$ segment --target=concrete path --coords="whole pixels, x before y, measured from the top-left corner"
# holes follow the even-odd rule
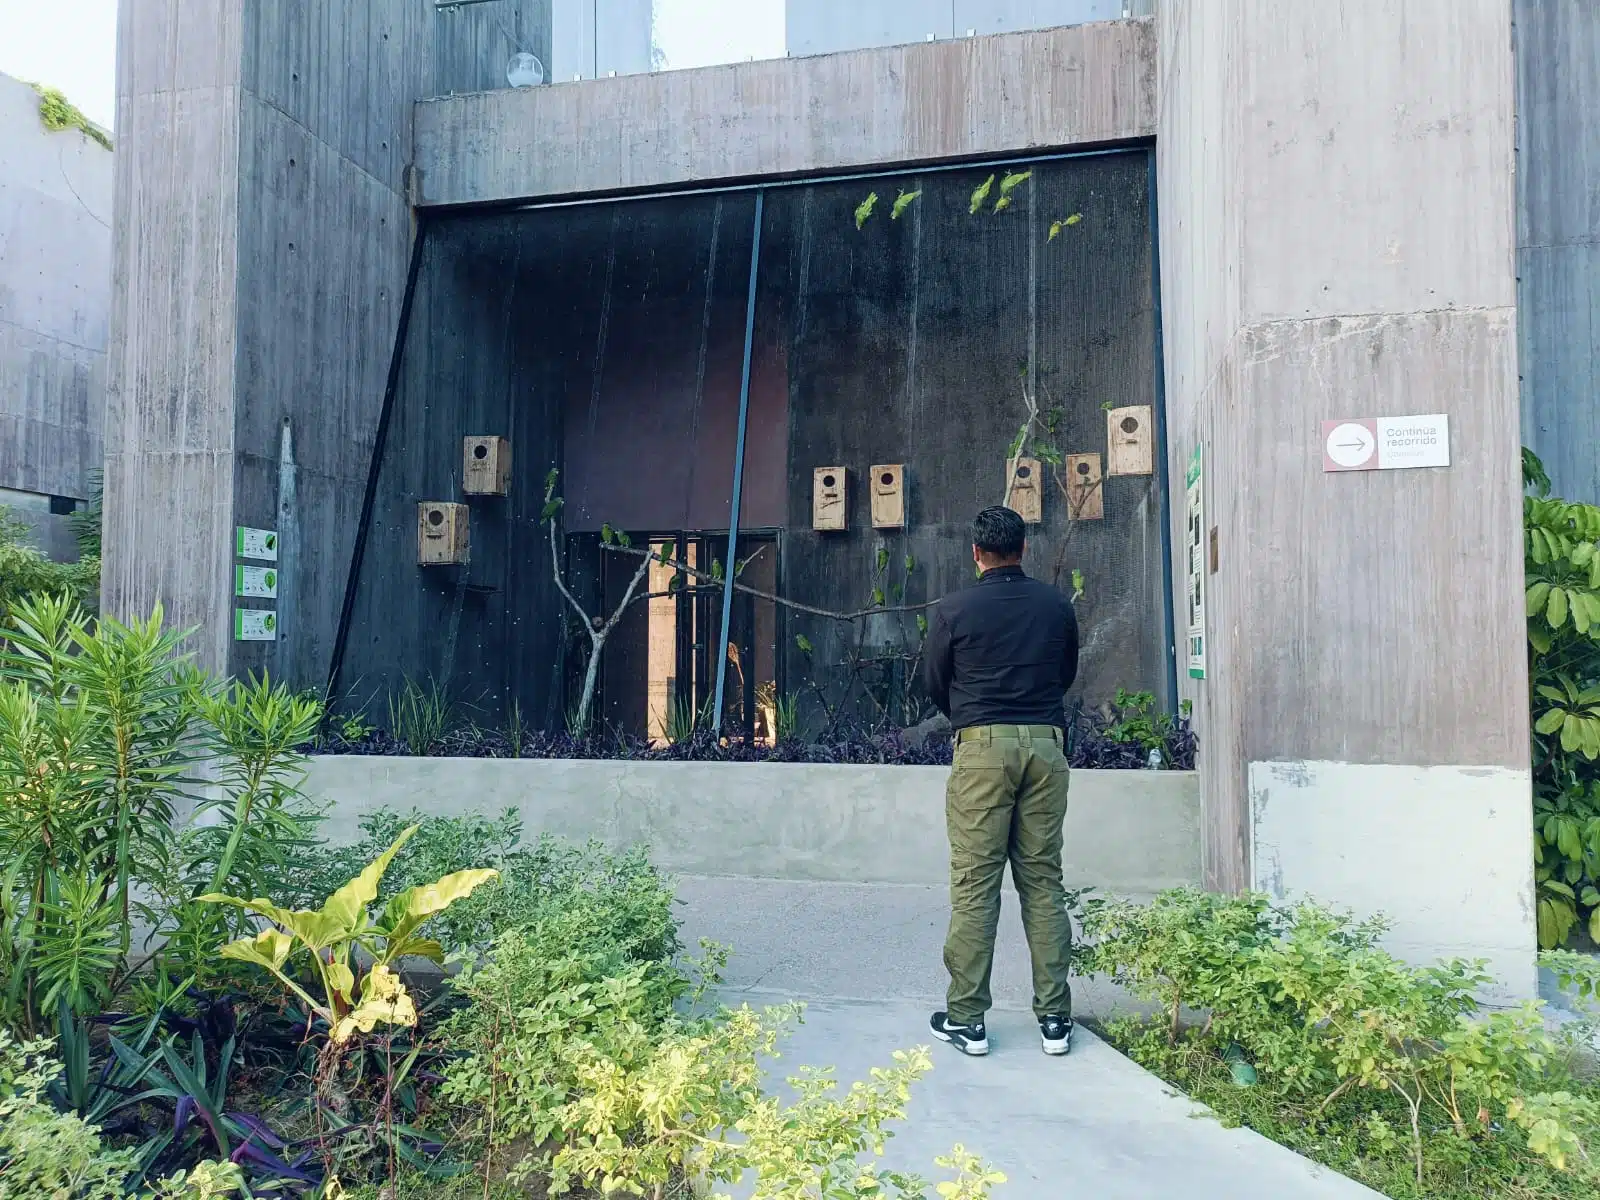
[[[1225,1129],[1192,1103],[1082,1029],[1069,1059],[1047,1059],[1040,1051],[1036,1026],[1028,1013],[1003,1012],[990,1015],[991,1055],[971,1060],[933,1042],[935,1068],[914,1090],[909,1120],[889,1144],[886,1160],[894,1167],[938,1178],[933,1160],[959,1142],[997,1165],[1009,1176],[995,1200],[1143,1200],[1166,1196],[1198,1200],[1370,1200],[1378,1194],[1312,1163],[1245,1129]],[[856,1003],[813,1001],[776,1070],[787,1076],[801,1064],[834,1065],[844,1084],[865,1077],[873,1066],[888,1065],[893,1050],[929,1042],[923,1006],[889,1002]]]
[[[685,944],[694,947],[704,937],[733,948],[724,990],[734,995],[752,989],[798,998],[911,1001],[932,1006],[942,1001],[947,980],[941,960],[948,915],[947,888],[901,884],[856,884],[692,876],[677,879]],[[1006,888],[992,983],[997,1008],[1025,1010],[1031,1005],[1031,974],[1015,893]],[[1074,981],[1074,1002],[1077,1013],[1102,1017],[1136,1008],[1125,994],[1099,980]]]
[[[932,1040],[925,1022],[941,991],[942,889],[719,879],[680,880],[687,939],[708,937],[735,947],[724,994],[727,1001],[761,1006],[799,998],[808,1002],[805,1021],[788,1041],[773,1074],[783,1078],[804,1065],[835,1067],[844,1086],[891,1062],[894,1050],[931,1044],[935,1068],[915,1090],[909,1120],[888,1146],[888,1165],[938,1179],[933,1160],[959,1142],[1008,1173],[995,1200],[1136,1200],[1174,1195],[1193,1200],[1369,1200],[1379,1195],[1245,1130],[1230,1130],[1080,1027],[1069,1059],[1045,1058],[1028,1005],[1027,967],[1013,897],[1008,897],[996,967],[997,1010],[990,1015],[991,1055],[971,1060]],[[1087,993],[1102,1012],[1115,1003],[1115,993],[1102,989]]]

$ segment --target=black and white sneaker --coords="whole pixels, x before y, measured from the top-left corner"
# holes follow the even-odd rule
[[[1048,1016],[1039,1019],[1043,1051],[1047,1056],[1064,1056],[1070,1054],[1073,1023],[1070,1017]]]
[[[951,1045],[964,1054],[975,1057],[987,1056],[989,1049],[985,1025],[981,1022],[966,1024],[951,1022],[946,1012],[940,1011],[933,1014],[930,1023],[930,1027],[935,1037]]]

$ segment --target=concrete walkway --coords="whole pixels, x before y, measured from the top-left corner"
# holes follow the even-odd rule
[[[1008,896],[996,969],[997,1010],[990,1017],[991,1055],[971,1060],[932,1040],[925,1022],[942,986],[939,947],[944,924],[940,889],[722,879],[681,879],[686,941],[706,937],[735,946],[724,998],[759,1006],[796,998],[807,1001],[806,1020],[786,1043],[774,1075],[791,1076],[802,1065],[835,1067],[842,1085],[865,1078],[872,1067],[889,1065],[894,1050],[931,1044],[936,1068],[915,1089],[909,1120],[888,1146],[888,1165],[937,1179],[933,1160],[959,1142],[1007,1172],[995,1200],[1139,1200],[1170,1195],[1192,1200],[1368,1200],[1379,1195],[1244,1129],[1224,1129],[1202,1109],[1080,1028],[1069,1059],[1046,1059],[1027,1005],[1027,969],[1013,897]],[[1114,993],[1102,988],[1084,997],[1103,1012],[1115,1002]]]

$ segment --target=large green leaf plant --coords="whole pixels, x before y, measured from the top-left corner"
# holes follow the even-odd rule
[[[1525,577],[1533,719],[1532,751],[1538,931],[1541,947],[1548,949],[1567,943],[1577,925],[1584,924],[1591,938],[1600,941],[1600,507],[1549,497],[1550,481],[1536,455],[1524,450]]]
[[[375,916],[373,908],[383,874],[419,826],[405,829],[389,848],[315,910],[290,910],[265,899],[244,899],[213,893],[200,897],[201,902],[235,906],[271,923],[256,935],[232,942],[222,949],[223,957],[265,968],[329,1026],[331,1043],[340,1047],[358,1032],[370,1033],[379,1023],[414,1027],[418,1018],[415,1005],[394,967],[401,958],[418,957],[442,963],[445,951],[437,941],[421,936],[420,929],[430,919],[499,874],[493,869],[464,870],[396,894]],[[320,996],[313,995],[289,970],[290,960],[305,952]],[[358,949],[372,962],[358,981]]]

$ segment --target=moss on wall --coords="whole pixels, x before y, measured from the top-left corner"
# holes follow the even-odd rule
[[[110,137],[67,99],[61,91],[35,83],[31,85],[40,97],[40,119],[45,128],[53,133],[75,128],[108,150],[113,149]]]

